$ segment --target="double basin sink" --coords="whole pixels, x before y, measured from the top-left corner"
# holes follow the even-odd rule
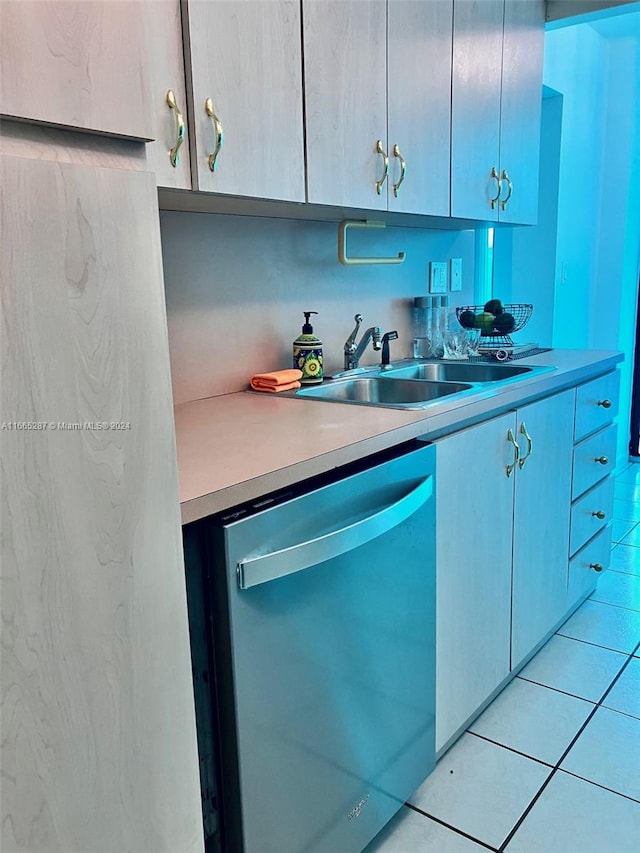
[[[554,369],[549,367],[503,364],[409,360],[392,364],[386,367],[361,368],[341,374],[316,386],[304,387],[294,393],[296,397],[363,405],[405,409],[423,409],[441,400],[476,393],[481,389],[525,379]]]

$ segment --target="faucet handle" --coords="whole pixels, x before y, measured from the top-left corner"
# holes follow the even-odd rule
[[[345,342],[344,347],[344,352],[348,354],[354,352],[356,347],[355,342],[359,329],[360,325],[362,322],[363,318],[361,314],[357,313],[354,317],[355,323],[356,323],[355,327]]]
[[[390,362],[390,352],[389,341],[398,339],[398,334],[396,330],[385,333],[382,337],[382,351],[381,366],[387,366]]]

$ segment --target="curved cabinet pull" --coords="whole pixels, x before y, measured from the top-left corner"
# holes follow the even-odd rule
[[[603,407],[604,409],[608,409],[611,408],[612,404],[611,400],[607,399],[603,399],[605,400],[601,400],[597,401],[597,405]]]
[[[513,431],[509,427],[507,434],[507,441],[513,445],[514,451],[514,456],[513,463],[506,466],[506,474],[509,478],[513,472],[516,468],[519,460],[520,449],[518,444],[514,436]]]
[[[495,209],[496,204],[497,204],[501,194],[502,190],[502,181],[497,171],[495,166],[493,166],[491,171],[490,178],[497,180],[497,192],[496,196],[490,199],[491,209]]]
[[[224,135],[221,123],[214,111],[211,98],[207,98],[205,102],[205,110],[208,117],[212,119],[215,131],[215,143],[213,152],[208,157],[208,165],[211,172],[214,172],[217,166],[217,159],[224,141]]]
[[[591,515],[598,518],[600,520],[601,520],[605,519],[606,515],[604,511],[598,510],[600,511],[592,511]]]
[[[399,146],[395,143],[393,150],[393,156],[399,159],[400,163],[400,176],[397,182],[393,184],[393,191],[394,197],[398,197],[399,190],[404,180],[406,172],[406,163],[400,152]]]
[[[501,209],[505,212],[507,204],[512,196],[513,186],[512,182],[506,170],[503,170],[501,176],[501,181],[506,181],[508,188],[507,196],[503,199],[501,199],[500,204]]]
[[[166,94],[166,101],[170,109],[174,112],[176,120],[176,140],[169,152],[169,156],[171,164],[175,169],[179,162],[179,150],[185,138],[185,124],[183,116],[177,104],[173,90],[168,90]]]
[[[383,146],[382,140],[378,139],[376,145],[375,151],[383,157],[383,172],[381,178],[375,182],[376,190],[377,194],[380,195],[382,191],[382,187],[388,176],[389,166],[389,158]]]
[[[603,455],[603,456],[597,457],[593,460],[596,462],[602,465],[607,465],[609,460],[608,461],[608,457]]]
[[[519,468],[522,469],[529,458],[532,454],[532,449],[533,445],[532,440],[530,436],[527,431],[525,422],[523,421],[520,425],[520,434],[524,436],[527,442],[528,446],[526,455],[519,459],[518,462]]]
[[[594,571],[598,572],[602,572],[603,568],[602,564],[598,563],[590,563],[588,567],[594,569]]]
[[[433,477],[428,477],[400,499],[376,512],[342,528],[313,539],[273,552],[239,561],[237,567],[237,580],[239,588],[246,589],[288,575],[298,572],[351,551],[398,526],[421,508],[433,496]]]

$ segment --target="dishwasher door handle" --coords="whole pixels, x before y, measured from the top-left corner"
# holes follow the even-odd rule
[[[353,550],[398,526],[416,512],[433,494],[433,479],[430,475],[414,489],[397,501],[369,516],[345,527],[316,538],[264,555],[249,558],[239,561],[237,567],[237,581],[240,588],[245,589],[298,572]]]

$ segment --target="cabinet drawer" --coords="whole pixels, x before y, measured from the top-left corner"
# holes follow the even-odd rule
[[[611,525],[607,524],[589,543],[570,560],[569,565],[568,592],[568,602],[570,606],[597,586],[597,580],[601,573],[596,571],[592,566],[601,565],[605,571],[609,565],[611,548]]]
[[[619,371],[616,370],[577,388],[574,439],[578,441],[609,423],[613,421],[618,409],[619,389]]]
[[[616,443],[616,425],[612,424],[574,447],[573,458],[573,477],[572,500],[574,500],[613,471],[615,465]],[[601,459],[606,461],[600,462]]]
[[[570,555],[574,554],[603,527],[612,519],[614,479],[609,476],[572,505],[571,514]],[[604,517],[599,519],[598,513],[602,513]]]

